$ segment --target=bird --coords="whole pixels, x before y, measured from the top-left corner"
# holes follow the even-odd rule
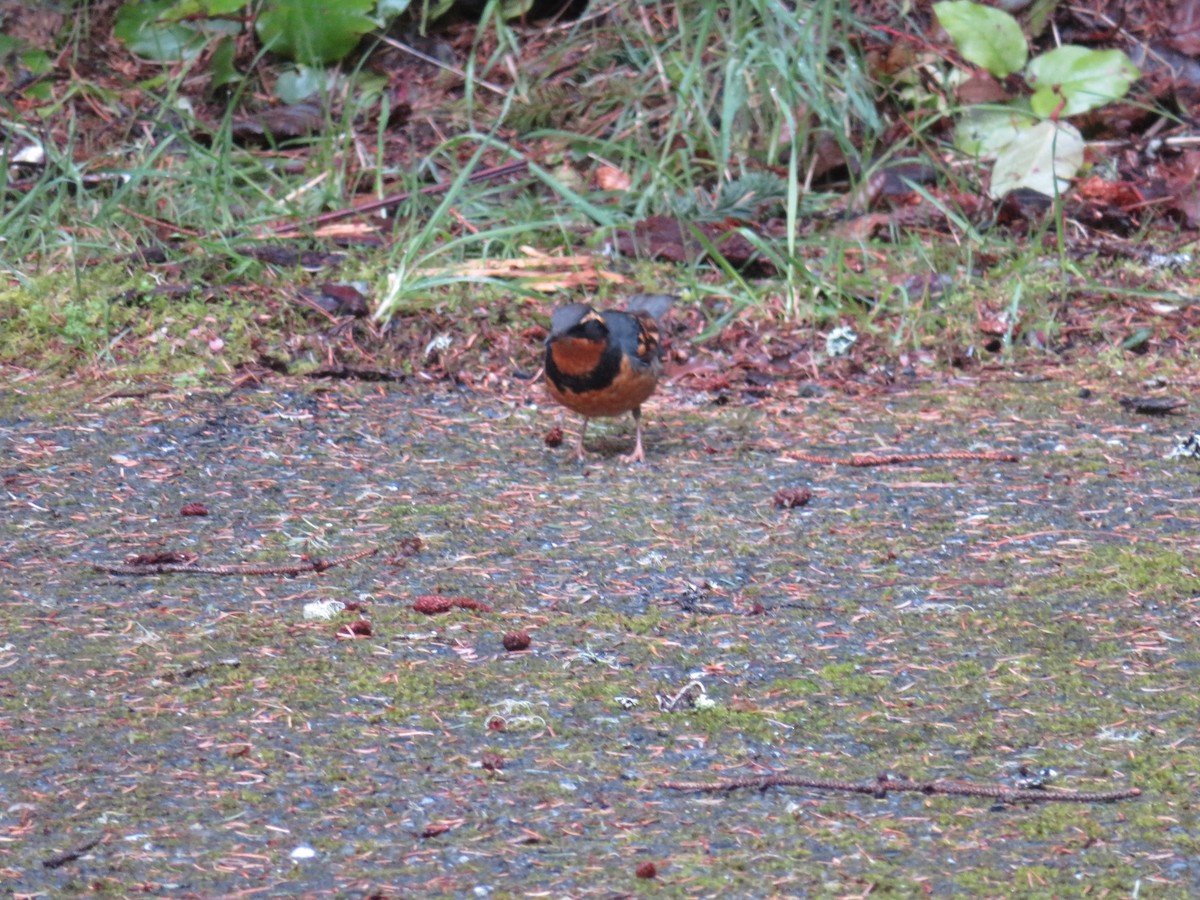
[[[677,298],[667,294],[645,294],[631,297],[623,310],[598,311],[586,303],[573,303],[557,310],[552,315],[550,332],[546,340],[545,376],[548,393],[558,403],[584,417],[575,456],[584,460],[584,438],[589,420],[596,417],[615,417],[631,411],[636,427],[634,451],[623,457],[627,462],[645,462],[642,440],[641,405],[653,394],[663,370],[660,339],[660,320]]]

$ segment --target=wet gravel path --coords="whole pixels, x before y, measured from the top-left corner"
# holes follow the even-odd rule
[[[0,628],[0,882],[10,894],[288,895],[607,896],[640,891],[652,861],[658,891],[671,896],[848,896],[880,891],[1042,896],[1104,895],[1184,896],[1200,891],[1200,828],[1195,817],[1200,713],[1200,463],[1162,458],[1195,418],[1141,418],[1063,381],[1035,385],[962,381],[855,399],[834,395],[770,406],[711,405],[668,389],[648,407],[647,466],[627,467],[628,423],[592,427],[586,466],[542,442],[557,417],[532,389],[500,397],[439,388],[282,390],[108,401],[49,416],[22,400],[0,417]],[[1056,770],[1056,789],[1144,791],[1135,802],[996,806],[988,801],[894,793],[886,798],[800,790],[691,794],[664,790],[660,783],[784,772],[864,782],[883,772],[1016,786],[1019,768]],[[303,554],[331,558],[372,546],[380,555],[304,577],[108,576],[90,568],[135,554],[194,551],[206,565],[295,561]],[[787,455],[972,450],[1016,452],[1020,462],[933,462],[862,469],[800,463]],[[463,597],[491,608],[421,616],[412,601],[429,594]],[[711,703],[667,713],[658,703],[696,680]],[[358,606],[330,620],[305,617],[305,605],[328,599]],[[779,488],[811,489],[808,505],[782,510],[772,501]],[[523,630],[530,649],[506,652],[501,637]],[[370,622],[370,635],[338,636],[354,621]],[[181,516],[185,504],[202,503],[207,516]]]

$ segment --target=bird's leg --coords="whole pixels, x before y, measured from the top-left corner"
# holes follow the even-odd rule
[[[584,417],[581,428],[578,442],[576,448],[576,458],[581,462],[585,460],[584,439],[589,421],[588,417]]]
[[[644,462],[645,460],[642,442],[642,431],[640,411],[640,407],[635,407],[632,412],[636,428],[636,437],[634,450],[629,454],[622,457],[625,461],[632,463],[635,462]]]

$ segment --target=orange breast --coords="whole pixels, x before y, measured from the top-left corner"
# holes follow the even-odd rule
[[[581,377],[586,376],[596,369],[606,346],[598,341],[581,338],[561,337],[554,340],[550,345],[550,352],[555,366],[563,375]]]
[[[577,392],[561,389],[548,379],[546,383],[548,391],[555,400],[575,412],[590,418],[597,417],[617,416],[639,407],[655,390],[661,371],[661,364],[656,360],[648,366],[636,368],[631,365],[628,358],[623,358],[619,370],[610,384],[590,390]]]

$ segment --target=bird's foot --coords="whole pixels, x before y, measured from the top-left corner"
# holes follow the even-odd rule
[[[641,439],[640,428],[634,448],[629,454],[625,454],[620,457],[624,462],[631,463],[645,463],[645,456]]]

